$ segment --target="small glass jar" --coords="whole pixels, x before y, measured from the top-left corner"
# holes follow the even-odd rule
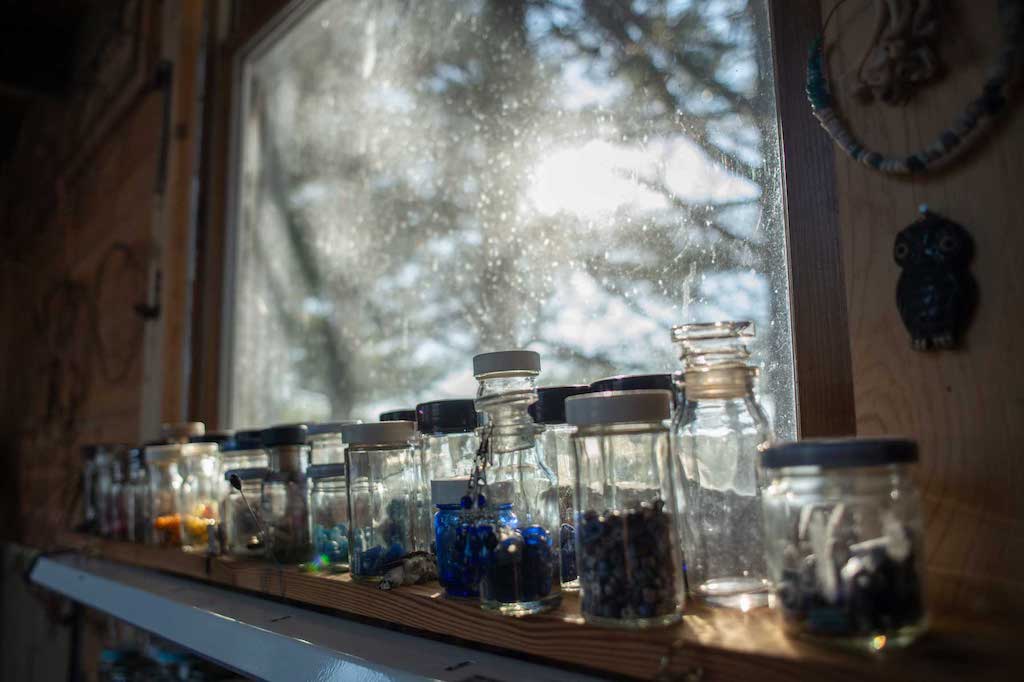
[[[576,551],[581,595],[580,610],[586,622],[628,628],[642,628],[666,625],[680,620],[684,599],[681,554],[678,541],[668,420],[671,414],[672,393],[662,390],[619,391],[569,397],[566,401],[566,420],[578,428],[572,438],[577,461],[574,470],[577,515]]]
[[[413,421],[392,421],[349,425],[343,428],[342,435],[347,447],[346,456],[348,479],[350,571],[354,579],[378,582],[385,572],[385,566],[407,554],[415,544],[413,533],[413,502],[418,481],[410,441],[415,435]]]
[[[145,455],[148,477],[148,496],[150,525],[148,529],[147,544],[159,546],[181,546],[181,520],[178,504],[182,478],[178,468],[182,447],[179,443],[145,447]]]
[[[264,484],[261,502],[262,517],[269,533],[268,548],[276,562],[284,564],[300,564],[308,561],[312,551],[312,543],[310,538],[306,486],[306,470],[309,458],[308,431],[305,425],[283,425],[264,430],[260,436],[269,456],[270,471]]]
[[[307,480],[311,528],[311,536],[313,543],[312,566],[317,569],[333,573],[341,573],[349,570],[349,518],[346,469],[344,462],[313,464],[307,470]]]
[[[576,591],[578,586],[575,546],[575,532],[573,482],[574,452],[571,440],[575,427],[565,423],[565,399],[575,395],[587,394],[592,390],[587,384],[537,388],[538,400],[530,406],[529,413],[540,428],[539,443],[545,465],[557,474],[559,514],[560,518],[559,539],[560,572],[563,591]]]
[[[486,416],[481,432],[489,458],[485,473],[488,483],[484,490],[484,505],[475,527],[486,550],[482,556],[480,595],[483,608],[509,615],[522,615],[542,612],[558,605],[561,599],[559,553],[556,530],[560,527],[556,475],[544,465],[537,441],[537,429],[527,409],[537,398],[535,382],[540,370],[540,356],[534,351],[514,350],[480,354],[473,358],[474,374],[479,383],[476,400],[477,411]]]
[[[223,495],[223,475],[220,467],[219,448],[217,442],[194,442],[181,446],[181,457],[178,465],[182,480],[179,495],[178,509],[181,517],[181,528],[182,546],[185,551],[218,553],[216,527],[220,517],[220,500]]]
[[[126,485],[127,539],[132,542],[145,543],[149,525],[148,492],[148,480],[144,457],[144,447],[132,448],[129,453],[129,465]]]
[[[345,446],[341,436],[341,431],[344,426],[361,423],[359,420],[347,420],[336,422],[315,424],[308,427],[308,434],[311,451],[310,457],[312,465],[344,463],[344,452]]]
[[[405,408],[387,411],[380,413],[378,418],[380,422],[399,421],[410,421],[415,422],[416,418],[416,410]]]
[[[758,369],[750,365],[747,344],[754,338],[754,325],[749,322],[717,322],[673,327],[672,338],[680,347],[686,398],[683,409],[676,413],[673,435],[684,508],[682,534],[688,584],[692,593],[711,605],[745,610],[768,604],[770,586],[764,556],[764,530],[761,497],[764,481],[758,462],[761,451],[773,441],[772,429],[754,394]]]
[[[230,482],[232,475],[237,476],[241,491],[229,485],[229,492],[223,503],[222,520],[224,535],[225,550],[228,555],[240,558],[258,558],[266,556],[266,545],[263,538],[263,530],[255,516],[259,511],[261,503],[263,485],[269,471],[266,467],[253,467],[226,471],[224,475],[225,482]]]
[[[221,465],[224,472],[233,469],[254,468],[267,468],[269,464],[269,457],[263,446],[260,430],[242,430],[235,433],[233,440],[221,446]]]
[[[178,422],[176,423],[163,423],[161,426],[161,437],[163,441],[169,444],[184,444],[189,442],[193,438],[202,436],[206,433],[205,424],[201,422]]]
[[[128,497],[125,484],[126,452],[123,448],[117,448],[111,457],[108,470],[110,478],[106,492],[104,528],[109,539],[121,541],[128,540],[127,523],[128,519],[127,506]]]
[[[911,474],[918,456],[916,443],[907,440],[850,438],[833,440],[810,440],[779,445],[764,451],[761,461],[769,480],[763,499],[767,539],[767,561],[775,592],[774,606],[780,611],[785,628],[790,634],[815,637],[876,651],[894,645],[907,645],[923,632],[926,626],[923,592],[923,534],[918,493]]]

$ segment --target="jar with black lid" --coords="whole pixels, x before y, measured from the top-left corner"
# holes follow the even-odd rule
[[[347,572],[349,565],[349,518],[346,467],[344,461],[311,465],[307,470],[307,486],[309,491],[310,529],[313,546],[311,566],[315,569],[333,573]]]
[[[308,561],[313,549],[309,529],[308,504],[306,488],[306,471],[309,459],[308,430],[304,424],[275,426],[261,432],[261,440],[268,454],[270,466],[264,483],[261,502],[262,516],[269,535],[267,539],[268,550],[276,561],[283,564],[299,564]]]
[[[914,441],[879,438],[848,438],[831,440],[808,440],[778,445],[766,450],[760,458],[769,482],[763,497],[768,568],[774,587],[774,603],[789,634],[815,637],[874,651],[910,643],[926,629],[926,616],[923,597],[923,530],[918,492],[912,474],[919,455]]]
[[[472,472],[474,458],[479,445],[477,413],[472,399],[452,399],[425,402],[417,405],[416,412],[417,431],[414,455],[420,480],[417,487],[416,512],[416,536],[418,540],[416,550],[435,551],[434,532],[434,506],[431,501],[430,494],[432,481],[468,475]]]
[[[673,412],[681,408],[684,401],[683,392],[677,377],[669,373],[658,373],[654,374],[630,375],[619,375],[603,378],[590,383],[591,392],[646,390],[666,390],[673,394]]]
[[[378,418],[380,422],[401,421],[416,421],[416,412],[414,409],[405,408],[387,411],[380,413]]]

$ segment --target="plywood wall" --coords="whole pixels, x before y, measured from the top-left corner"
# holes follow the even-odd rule
[[[1024,321],[1024,100],[1018,92],[1011,112],[975,154],[941,174],[912,180],[892,179],[857,165],[841,153],[837,154],[838,208],[843,235],[858,432],[862,435],[895,434],[913,436],[923,445],[920,478],[924,490],[930,599],[936,610],[1013,611],[1024,607],[1024,456],[1024,363],[1021,339]],[[831,70],[842,110],[866,145],[896,155],[926,147],[981,90],[985,70],[999,45],[994,1],[952,0],[941,38],[941,53],[950,70],[941,82],[922,92],[906,108],[857,103],[840,77],[855,67],[870,33],[874,2],[848,1],[829,28]],[[898,269],[892,258],[893,239],[898,231],[913,220],[921,202],[969,227],[977,247],[972,269],[981,289],[981,306],[961,351],[923,353],[913,351],[894,304]],[[833,0],[822,0],[823,16],[833,8]]]

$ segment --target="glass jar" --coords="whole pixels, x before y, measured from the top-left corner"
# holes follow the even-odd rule
[[[118,448],[112,456],[109,467],[110,477],[109,487],[107,492],[108,500],[105,506],[107,515],[105,523],[107,535],[110,539],[121,541],[127,540],[128,536],[127,528],[128,518],[127,506],[128,498],[126,484],[127,452],[124,448]]]
[[[185,551],[218,553],[216,527],[220,517],[220,500],[223,495],[223,477],[220,465],[219,450],[217,442],[195,442],[181,445],[181,457],[178,465],[182,480],[179,495],[178,509],[181,517],[182,546]]]
[[[307,485],[309,489],[309,501],[311,536],[313,543],[312,566],[325,572],[340,573],[349,570],[349,516],[346,469],[344,462],[313,464],[307,470]]]
[[[410,441],[415,435],[413,423],[408,421],[390,421],[359,424],[344,426],[342,435],[347,447],[346,456],[348,479],[350,573],[356,580],[378,581],[383,575],[387,564],[404,556],[415,544],[413,533],[413,500],[418,483]]]
[[[127,539],[132,542],[145,543],[149,525],[148,484],[148,479],[144,456],[144,447],[132,448],[129,453],[129,465],[126,485]]]
[[[536,436],[536,427],[527,409],[537,398],[535,382],[540,370],[540,356],[534,351],[515,350],[480,354],[473,358],[474,374],[479,383],[475,408],[486,417],[481,432],[488,458],[484,493],[483,517],[476,522],[476,530],[485,549],[482,555],[480,589],[481,603],[484,608],[511,615],[537,613],[557,606],[561,598],[559,556],[556,531],[559,527],[557,478],[543,463]]]
[[[680,347],[686,398],[683,409],[675,414],[674,436],[684,511],[682,534],[688,584],[692,593],[710,604],[744,610],[768,604],[769,583],[764,556],[764,530],[761,499],[763,480],[758,461],[759,454],[773,439],[770,425],[754,394],[758,370],[748,364],[747,343],[755,336],[751,322],[721,322],[678,326],[672,329],[672,338]]]
[[[99,533],[98,475],[99,469],[97,462],[97,454],[100,446],[90,444],[81,448],[82,464],[82,474],[81,478],[82,490],[82,524],[78,527],[80,531],[90,533]]]
[[[404,408],[380,413],[378,418],[380,422],[399,421],[410,421],[415,422],[416,418],[416,411],[412,409]]]
[[[907,440],[850,438],[834,440],[810,440],[779,445],[765,451],[761,459],[769,481],[763,500],[767,538],[767,561],[775,592],[774,605],[780,610],[785,628],[790,634],[814,636],[872,650],[908,644],[924,631],[926,623],[923,595],[923,534],[918,493],[912,478],[912,466],[918,458],[916,443]]]
[[[566,400],[566,419],[578,429],[572,438],[575,452],[576,553],[581,595],[580,611],[587,622],[629,628],[643,628],[671,624],[681,619],[684,596],[682,557],[679,547],[668,421],[671,415],[672,394],[661,389],[579,395]]]
[[[556,474],[558,483],[560,572],[563,591],[573,591],[578,589],[575,543],[575,530],[573,488],[574,449],[570,438],[576,428],[565,423],[565,399],[575,395],[588,394],[592,389],[587,385],[570,385],[537,388],[538,400],[529,407],[530,415],[539,426],[539,444],[545,465]]]
[[[181,520],[178,504],[182,480],[178,466],[181,455],[181,444],[168,444],[145,447],[145,455],[148,477],[148,498],[150,523],[147,536],[147,544],[159,546],[181,546]]]
[[[263,529],[255,516],[260,508],[263,485],[269,471],[266,467],[252,467],[225,471],[224,482],[230,481],[233,474],[237,477],[240,490],[230,485],[228,494],[224,501],[222,515],[225,549],[228,555],[241,558],[257,558],[266,556],[266,545],[263,538]]]
[[[315,424],[308,427],[308,435],[311,448],[311,465],[344,463],[344,443],[341,437],[341,429],[347,425],[360,423],[357,419],[337,422]]]
[[[221,466],[224,472],[232,469],[255,468],[267,468],[269,464],[269,457],[262,445],[261,430],[244,430],[235,432],[233,440],[221,446]]]
[[[306,488],[306,470],[309,458],[308,431],[305,425],[283,425],[264,430],[260,436],[268,454],[270,464],[261,499],[261,513],[269,535],[267,540],[268,548],[276,562],[284,564],[299,564],[308,561],[312,551],[312,545],[310,536]]]
[[[204,435],[206,431],[204,422],[178,422],[176,423],[165,423],[161,425],[161,437],[164,442],[171,444],[182,444],[190,442],[192,438]]]

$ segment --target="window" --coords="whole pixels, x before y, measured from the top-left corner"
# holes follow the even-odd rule
[[[765,0],[459,0],[446,3],[393,0],[324,0],[247,52],[244,67],[235,209],[227,405],[231,422],[240,427],[301,419],[374,418],[378,411],[427,400],[472,395],[471,355],[487,350],[526,346],[542,353],[542,383],[588,382],[610,374],[670,371],[679,367],[668,329],[678,322],[752,318],[759,325],[754,357],[764,369],[760,390],[781,436],[795,436],[794,385],[778,137]]]

